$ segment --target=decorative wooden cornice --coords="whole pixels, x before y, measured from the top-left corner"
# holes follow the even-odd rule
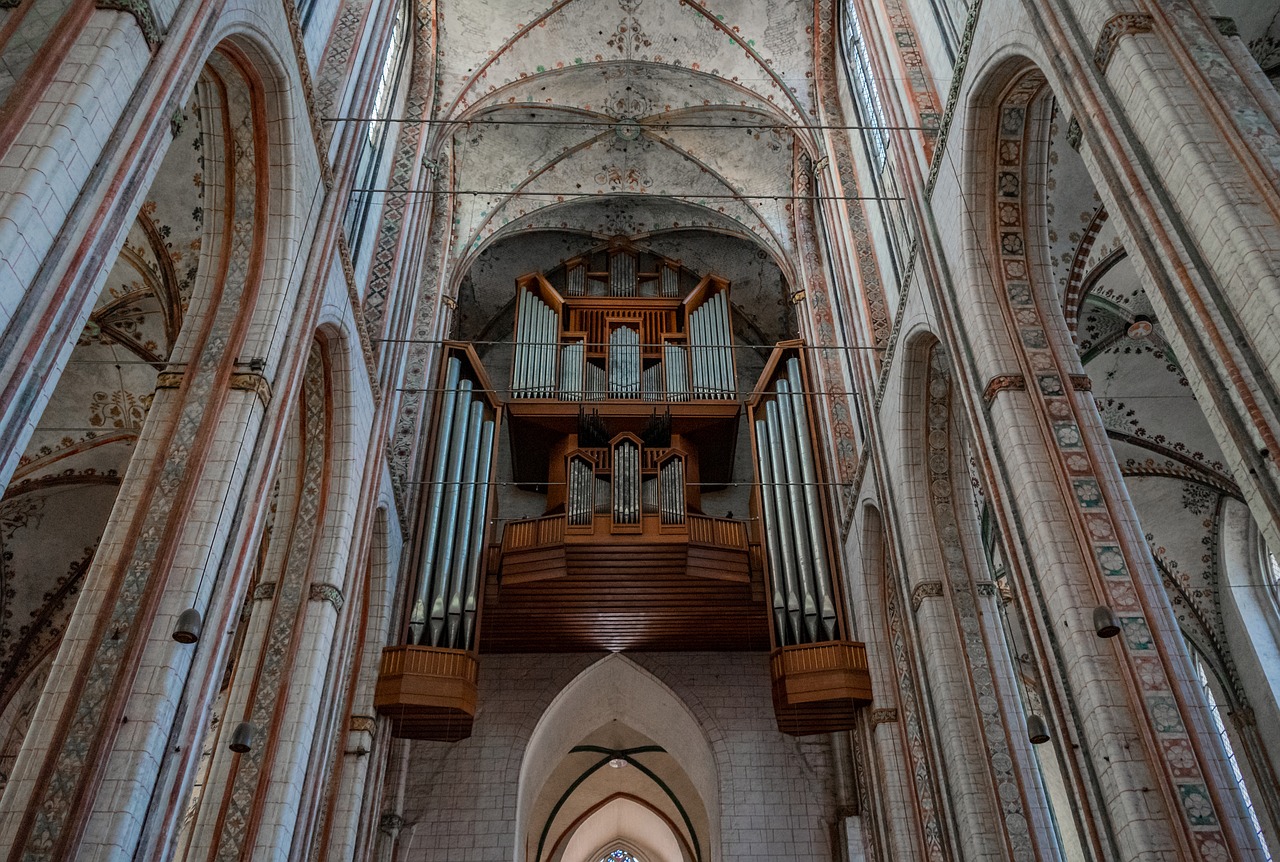
[[[941,581],[927,581],[918,584],[912,592],[911,600],[913,611],[918,611],[925,598],[938,598],[943,596],[943,585]]]
[[[1027,387],[1026,379],[1022,374],[997,375],[991,379],[984,388],[983,401],[989,405],[994,399],[996,395],[1003,391],[1026,391]]]
[[[161,42],[161,36],[157,22],[147,0],[96,0],[95,8],[125,12],[133,16],[139,27],[149,47],[153,49]],[[16,2],[9,4],[0,2],[0,6],[15,7],[20,4]]]
[[[1124,36],[1153,32],[1153,19],[1151,15],[1134,13],[1122,13],[1114,16],[1103,25],[1094,51],[1093,61],[1098,71],[1105,74],[1120,39]]]

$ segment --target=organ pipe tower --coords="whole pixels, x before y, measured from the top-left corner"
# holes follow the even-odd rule
[[[431,451],[416,527],[414,591],[407,601],[404,643],[385,650],[377,703],[403,737],[458,740],[471,732],[479,658],[483,653],[621,650],[747,650],[770,654],[775,706],[781,730],[798,735],[850,727],[855,706],[870,700],[864,650],[848,634],[818,451],[803,345],[792,341],[775,349],[753,394],[743,401],[729,282],[714,275],[696,276],[678,263],[620,244],[517,279],[511,344],[485,357],[506,367],[506,385],[495,392],[472,346],[451,343],[442,360]],[[495,517],[503,488],[493,486],[504,423],[514,486],[545,498],[542,515],[502,521]],[[736,464],[736,440],[750,441],[753,457]],[[703,508],[713,497],[718,508],[736,504],[739,517]]]

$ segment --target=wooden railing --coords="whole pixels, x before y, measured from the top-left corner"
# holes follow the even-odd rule
[[[502,553],[507,553],[549,546],[563,543],[566,519],[562,514],[553,516],[509,522],[504,529],[502,543]]]
[[[747,550],[747,539],[746,524],[738,520],[689,514],[687,518],[689,533],[689,541],[696,544],[709,545],[739,550]]]
[[[477,679],[477,663],[474,655],[466,651],[435,648],[394,647],[383,650],[380,672],[382,677],[392,677],[406,675],[421,677],[440,677],[463,680],[474,684]]]
[[[772,664],[774,679],[784,674],[803,674],[835,670],[848,671],[868,671],[867,655],[864,643],[848,641],[832,641],[784,647],[775,654]]]
[[[501,548],[503,554],[531,550],[563,544],[565,540],[566,517],[562,514],[508,522],[503,533]],[[686,520],[688,531],[688,541],[692,544],[746,552],[748,548],[748,537],[745,523],[737,520],[688,514]],[[657,517],[654,513],[645,516],[646,522]]]

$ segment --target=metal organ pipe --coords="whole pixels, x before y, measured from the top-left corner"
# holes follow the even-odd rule
[[[428,504],[427,535],[422,547],[423,556],[420,562],[415,599],[410,616],[410,629],[413,643],[419,643],[426,623],[426,603],[436,544],[438,540],[444,491],[443,480],[447,464],[446,454],[449,449],[461,370],[461,360],[451,357],[447,362],[444,398],[439,416],[439,434],[432,471],[430,499]]]
[[[613,516],[616,524],[639,524],[639,448],[630,440],[623,440],[615,447],[613,455]]]
[[[774,485],[775,512],[778,518],[778,529],[788,593],[797,596],[800,603],[806,640],[815,640],[817,636],[817,609],[813,594],[808,562],[804,555],[798,554],[796,535],[804,527],[797,523],[799,512],[798,502],[792,495],[784,440],[776,401],[770,401],[766,406],[766,421],[769,430],[770,454]]]
[[[628,327],[620,326],[610,334],[609,345],[609,395],[613,398],[621,398],[636,397],[640,389],[640,353],[638,332]]]
[[[613,296],[621,296],[628,297],[636,295],[636,260],[631,254],[624,252],[617,252],[611,255],[611,264],[610,268],[611,280],[611,292]]]
[[[664,345],[664,352],[663,363],[665,371],[667,396],[670,401],[683,401],[688,400],[688,375],[686,353],[685,349],[679,345],[669,343]]]
[[[781,429],[788,482],[788,497],[791,507],[794,531],[793,539],[796,544],[799,576],[805,596],[806,616],[812,627],[812,637],[830,639],[833,634],[828,630],[832,620],[828,620],[822,612],[822,589],[815,577],[815,562],[810,545],[810,536],[814,534],[810,516],[818,513],[809,509],[804,483],[799,444],[792,407],[790,385],[786,378],[779,378],[776,383],[777,396],[776,401]]]
[[[439,646],[445,622],[446,593],[453,552],[453,539],[456,531],[462,472],[464,461],[462,455],[466,446],[472,445],[467,436],[471,401],[470,394],[473,387],[471,381],[465,379],[460,382],[449,446],[445,450],[449,464],[443,491],[442,520],[440,540],[441,550],[435,557],[431,572],[432,583],[428,619],[430,645]]]
[[[703,361],[705,372],[705,397],[716,399],[719,395],[719,377],[718,362],[719,358],[716,344],[718,337],[718,322],[716,318],[714,297],[702,307],[703,319]]]
[[[543,319],[540,350],[541,357],[540,370],[540,387],[539,396],[544,397],[551,395],[554,389],[556,377],[556,344],[558,337],[555,312],[548,306],[543,312]]]
[[[659,498],[660,488],[658,477],[641,478],[641,509],[643,514],[650,514],[660,512],[660,502]]]
[[[588,361],[585,366],[586,378],[586,397],[590,400],[598,400],[604,398],[607,390],[606,371],[594,362]]]
[[[543,375],[546,311],[545,305],[539,297],[531,294],[532,304],[532,320],[528,376],[528,397],[541,397],[541,390]]]
[[[463,593],[466,586],[467,561],[470,548],[472,531],[476,527],[473,520],[480,456],[480,441],[484,420],[484,404],[477,400],[471,403],[464,450],[460,455],[465,461],[461,473],[461,491],[457,508],[458,516],[451,557],[442,566],[441,579],[448,582],[446,607],[447,635],[443,645],[450,646],[457,642],[463,610]]]
[[[727,294],[721,293],[723,308],[724,341],[722,351],[725,374],[724,378],[726,398],[735,398],[737,388],[734,367],[733,336],[731,307]]]
[[[571,342],[561,347],[560,396],[561,400],[582,400],[583,394],[583,366],[585,354],[583,342]]]
[[[725,293],[720,291],[713,299],[713,318],[715,326],[716,388],[719,393],[718,397],[729,398],[733,390],[730,354],[729,320],[727,300]]]
[[[661,269],[660,282],[661,295],[665,297],[674,297],[679,295],[679,270],[667,265],[663,265]]]
[[[513,364],[511,389],[514,397],[555,397],[557,382],[559,347],[559,321],[556,311],[532,291],[523,288],[520,294],[518,313],[516,345]]]
[[[668,460],[660,469],[660,483],[663,503],[662,512],[662,524],[680,524],[685,522],[685,516],[683,462],[679,457]]]
[[[528,367],[529,342],[531,338],[529,317],[532,306],[531,300],[532,295],[528,290],[522,289],[518,292],[516,334],[516,342],[511,373],[511,382],[510,386],[513,397],[522,397],[525,392]]]
[[[772,448],[767,422],[763,419],[757,419],[755,423],[757,454],[760,476],[761,502],[767,552],[770,563],[771,577],[771,595],[777,637],[782,645],[793,645],[802,641],[802,635],[799,600],[788,579],[782,548],[782,539],[779,535],[776,493],[771,453]]]
[[[470,519],[474,525],[466,565],[466,580],[463,600],[461,640],[457,644],[457,648],[473,649],[474,626],[479,600],[479,575],[484,545],[484,533],[488,509],[489,481],[494,454],[494,441],[496,426],[494,420],[486,420],[483,425],[480,443],[481,456],[477,472],[477,485]]]
[[[448,360],[432,470],[424,538],[413,607],[410,617],[410,643],[442,647],[470,648],[474,631],[480,565],[484,541],[496,423],[486,417],[486,402],[476,393],[473,382],[461,376],[462,362],[455,356]]]
[[[779,380],[779,398],[790,401],[794,433],[799,446],[799,457],[809,523],[808,536],[813,563],[813,574],[818,593],[820,613],[828,638],[835,638],[837,617],[832,589],[832,581],[822,526],[820,502],[817,487],[816,463],[810,436],[807,412],[802,391],[802,377],[798,360],[792,358],[786,363],[792,387],[785,397]]]
[[[644,400],[655,401],[663,400],[662,381],[662,368],[660,364],[656,364],[644,369],[642,376],[642,396]]]
[[[590,524],[592,512],[594,508],[594,472],[590,465],[578,457],[570,460],[570,477],[569,498],[566,506],[569,516],[568,524],[577,526]]]
[[[700,398],[706,393],[705,334],[704,328],[705,316],[703,306],[692,312],[689,316],[689,344],[692,374],[692,389],[694,398]]]

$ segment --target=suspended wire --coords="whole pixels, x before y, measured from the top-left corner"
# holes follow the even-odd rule
[[[482,118],[428,119],[405,117],[373,117],[339,116],[323,118],[324,122],[352,122],[414,124],[433,126],[460,126],[469,127],[479,125],[514,126],[607,128],[620,126],[631,129],[668,131],[674,129],[711,129],[776,131],[831,130],[856,131],[902,131],[939,132],[938,126],[841,124],[798,124],[771,122],[757,123],[708,123],[676,121],[616,119],[603,118],[595,120],[498,120]]]
[[[560,346],[562,342],[554,341],[474,340],[464,340],[470,345],[503,346]],[[831,346],[802,344],[787,346],[787,350],[884,350],[886,347],[862,345]],[[374,342],[428,344],[457,344],[465,339],[428,339],[406,338],[402,339],[381,338],[370,340]],[[735,343],[727,346],[736,349],[759,349],[772,350],[777,347],[777,343],[759,344]],[[581,344],[586,347],[606,348],[610,346],[608,342],[587,342],[574,340],[572,344]],[[640,343],[638,347],[658,348],[665,347],[666,343]],[[718,345],[713,348],[693,344],[692,349],[725,349],[726,345]]]
[[[834,201],[872,200],[877,201],[906,201],[904,196],[862,195],[804,195],[729,193],[703,193],[687,191],[641,192],[618,190],[588,191],[578,189],[567,191],[534,191],[518,189],[488,190],[465,189],[413,188],[366,187],[350,189],[350,194],[378,193],[428,195],[439,193],[443,194],[481,196],[515,196],[567,198],[600,197],[633,197],[647,199],[664,197],[717,200]]]
[[[492,486],[513,487],[567,487],[570,483],[566,481],[562,482],[539,481],[521,482],[513,480],[501,480],[488,483]],[[788,482],[768,482],[771,487],[847,487],[849,483],[829,481],[804,482],[800,481]],[[684,487],[713,488],[742,487],[755,487],[758,483],[751,481],[739,481],[735,482],[684,482]],[[484,482],[450,481],[415,480],[405,482],[406,485],[430,485],[443,487],[479,485]],[[535,520],[543,516],[533,516],[529,518],[508,520]]]

